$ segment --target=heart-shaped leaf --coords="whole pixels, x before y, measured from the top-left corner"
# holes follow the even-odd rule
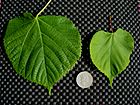
[[[26,13],[23,17],[16,18],[9,21],[9,22],[4,40],[4,45],[8,56],[13,65],[13,66],[17,73],[21,75],[28,80],[42,85],[49,89],[49,94],[54,84],[59,80],[75,65],[76,61],[80,58],[81,52],[81,39],[80,35],[78,31],[71,21],[65,17],[59,16],[47,16],[33,17],[30,13]]]
[[[128,32],[121,29],[118,29],[116,32],[112,33],[101,31],[97,32],[93,37],[90,44],[90,53],[92,61],[98,69],[108,77],[110,81],[111,87],[112,85],[113,79],[127,67],[130,61],[129,59],[130,55],[131,54],[134,47],[134,41],[132,37]]]

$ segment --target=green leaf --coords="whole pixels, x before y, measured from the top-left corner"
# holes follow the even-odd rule
[[[101,31],[97,32],[93,37],[90,44],[90,54],[92,61],[98,69],[108,77],[110,81],[110,85],[112,86],[113,79],[125,69],[128,65],[130,61],[129,58],[131,54],[134,47],[134,41],[132,37],[128,32],[121,29],[118,29],[116,32],[112,33]]]
[[[45,16],[35,17],[35,18],[29,13],[25,13],[24,16],[10,20],[7,28],[5,37],[4,38],[4,44],[6,52],[13,66],[17,73],[21,75],[26,79],[44,86],[48,89],[50,94],[53,85],[59,80],[71,69],[72,69],[77,61],[80,57],[81,53],[81,38],[79,33],[77,29],[70,20],[65,17],[59,16]]]

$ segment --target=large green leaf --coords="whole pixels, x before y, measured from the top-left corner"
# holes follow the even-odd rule
[[[54,84],[59,80],[71,69],[72,69],[76,62],[80,57],[81,53],[81,40],[80,35],[78,31],[71,21],[65,17],[59,16],[42,16],[34,18],[30,13],[25,13],[24,16],[10,20],[7,29],[6,34],[4,40],[4,45],[8,56],[13,65],[13,66],[17,73],[21,75],[26,79],[31,81],[42,85],[46,87],[49,91],[50,92]]]
[[[132,37],[128,32],[121,29],[118,29],[116,32],[112,33],[101,31],[97,32],[93,37],[90,44],[90,53],[92,61],[98,69],[108,77],[110,81],[111,87],[112,85],[113,79],[126,68],[130,61],[129,59],[130,55],[131,54],[134,47],[134,41]]]

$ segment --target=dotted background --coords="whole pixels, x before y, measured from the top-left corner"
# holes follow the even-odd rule
[[[66,16],[72,20],[78,28],[80,32],[82,39],[82,54],[81,58],[73,69],[72,71],[71,71],[54,86],[51,97],[48,95],[48,91],[43,87],[25,80],[21,76],[17,75],[5,53],[3,46],[3,38],[6,27],[8,20],[20,15],[26,11],[30,12],[35,16],[47,2],[48,1],[38,0],[2,0],[0,8],[0,70],[0,105],[140,105],[140,19],[138,9],[138,0],[52,0],[51,4],[47,8],[41,15],[59,15]],[[113,16],[112,22],[114,31],[118,28],[125,29],[131,33],[135,41],[135,48],[132,54],[130,59],[131,61],[128,67],[118,76],[114,80],[112,90],[109,84],[108,79],[100,72],[97,69],[92,63],[89,54],[89,47],[90,41],[94,33],[100,29],[107,31],[109,31],[109,16]],[[90,72],[94,79],[93,84],[89,89],[82,89],[76,85],[76,78],[77,74],[82,71],[86,71]]]

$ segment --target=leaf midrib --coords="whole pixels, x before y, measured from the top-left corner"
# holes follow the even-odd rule
[[[112,47],[114,34],[112,34],[114,33],[110,34],[110,38],[111,42],[110,43],[109,55],[109,59],[110,63],[109,61],[110,65],[110,73],[112,71],[111,68],[111,57]],[[112,77],[112,72],[111,75]],[[111,79],[113,78],[109,78]],[[113,80],[109,80],[111,81]]]
[[[34,21],[36,21],[39,31],[39,34],[41,42],[43,53],[43,57],[45,65],[45,68],[46,69],[46,64],[45,59],[44,49],[43,45],[44,47],[43,43],[42,34],[41,36],[41,31],[38,20],[38,17],[36,17]],[[46,71],[45,69],[45,71],[46,73],[46,79],[48,87],[49,89],[50,86],[48,80],[48,73]]]

